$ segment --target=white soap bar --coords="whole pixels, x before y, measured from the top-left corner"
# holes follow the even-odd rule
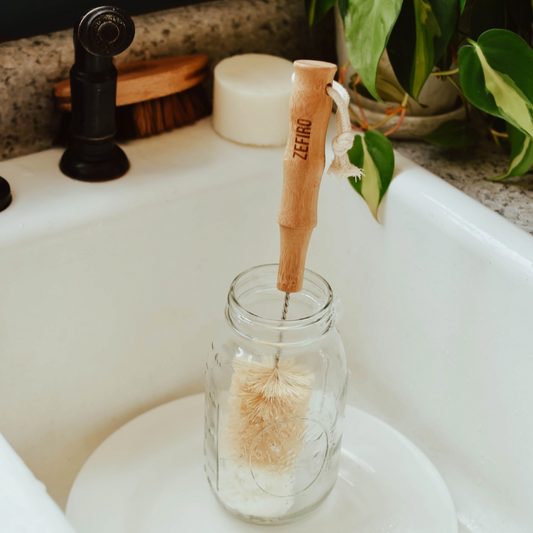
[[[242,144],[262,146],[278,146],[286,144],[289,130],[289,102],[292,85],[293,64],[289,61],[281,58],[262,54],[246,54],[230,57],[220,62],[214,69],[214,90],[213,125],[216,132],[223,137]]]

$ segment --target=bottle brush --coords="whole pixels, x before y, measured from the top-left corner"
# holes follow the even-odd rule
[[[275,474],[291,474],[304,445],[307,425],[306,418],[315,375],[303,364],[298,364],[293,357],[283,357],[283,340],[281,332],[275,355],[264,355],[260,361],[246,358],[235,359],[227,413],[226,443],[230,457],[240,465],[250,465],[253,469]],[[317,61],[301,60],[295,62],[295,77],[290,103],[290,131],[283,162],[284,173],[281,206],[278,217],[281,244],[277,288],[285,294],[281,320],[286,320],[289,304],[290,294],[302,291],[306,256],[312,232],[317,223],[317,207],[319,188],[325,165],[325,136],[333,104],[325,89],[332,83],[336,68],[333,64]]]

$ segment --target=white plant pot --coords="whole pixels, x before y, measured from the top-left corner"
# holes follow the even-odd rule
[[[394,138],[411,138],[426,135],[435,129],[441,124],[450,120],[462,120],[465,116],[464,107],[460,105],[460,101],[457,91],[451,83],[444,82],[431,75],[422,89],[419,100],[424,104],[424,107],[409,97],[406,115],[400,128],[390,136]],[[358,95],[366,117],[370,123],[376,123],[386,117],[386,110],[395,108],[399,105],[398,98],[383,103]],[[337,6],[335,6],[336,28],[336,44],[339,66],[345,65],[349,60],[342,20]],[[379,76],[386,79],[390,87],[400,95],[403,91],[393,72],[386,50],[380,61],[378,72]],[[354,93],[350,86],[350,80],[356,71],[353,66],[349,64],[343,84],[350,94],[352,101],[351,105],[355,112],[359,113]],[[389,130],[399,121],[399,116],[395,116],[377,130],[384,132]]]

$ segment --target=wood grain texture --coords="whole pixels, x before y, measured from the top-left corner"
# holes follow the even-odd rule
[[[118,66],[116,106],[123,106],[155,99],[178,93],[197,85],[204,80],[207,75],[208,56],[201,54],[172,57],[129,63]],[[54,85],[54,93],[56,104],[60,110],[71,111],[70,90],[70,81],[67,79]]]
[[[317,207],[320,184],[325,164],[325,141],[327,128],[332,108],[332,101],[326,92],[326,88],[333,80],[337,68],[334,64],[318,61],[300,60],[295,62],[295,78],[290,103],[290,131],[283,162],[283,188],[278,220],[280,227],[280,260],[277,284],[279,290],[285,292],[298,292],[302,289],[307,251],[313,229],[317,224]]]

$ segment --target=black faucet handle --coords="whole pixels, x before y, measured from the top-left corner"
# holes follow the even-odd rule
[[[91,10],[80,20],[77,29],[77,33],[79,41],[85,50],[93,55],[105,57],[111,57],[119,54],[127,49],[133,41],[135,34],[135,26],[130,16],[122,9],[112,6],[102,6]]]

